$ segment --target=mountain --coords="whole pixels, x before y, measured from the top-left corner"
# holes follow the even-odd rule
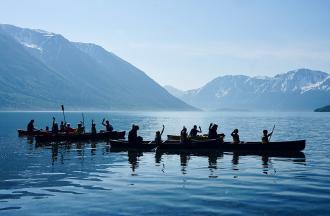
[[[22,28],[10,25],[0,25],[0,54],[6,57],[0,59],[1,86],[0,91],[0,109],[55,109],[62,103],[73,109],[134,110],[194,110],[195,108],[174,97],[142,71],[110,52],[97,45],[88,43],[77,43],[69,41],[61,35],[45,31]]]
[[[179,95],[174,95],[188,103],[194,106],[208,110],[226,110],[230,109],[245,110],[312,110],[316,107],[326,104],[330,104],[330,78],[328,73],[306,69],[300,69],[281,74],[279,74],[274,77],[252,77],[241,75],[228,75],[219,77],[211,81],[201,88],[192,90],[186,91]]]
[[[330,105],[325,106],[320,108],[318,108],[313,111],[318,112],[330,112]]]
[[[164,85],[166,86],[163,86],[168,92],[174,96],[179,98],[183,96],[185,93],[185,91],[183,91],[174,87],[169,85]]]

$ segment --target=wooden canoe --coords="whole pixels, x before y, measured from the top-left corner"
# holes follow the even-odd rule
[[[18,132],[18,136],[22,136],[20,137],[27,136],[31,136],[44,135],[51,134],[51,132],[50,132],[39,130],[34,131],[30,132],[26,131],[27,130],[18,129],[17,132]]]
[[[89,141],[87,140],[96,141],[100,140],[119,139],[124,139],[125,137],[125,131],[119,131],[121,132],[114,131],[112,132],[103,132],[95,134],[89,133],[80,134],[70,133],[49,134],[43,135],[39,135],[35,136],[35,139],[37,143],[48,142],[57,142],[68,141],[72,142],[81,141]]]
[[[157,149],[162,150],[167,150],[172,149],[177,150],[182,149],[180,150],[193,149],[214,149],[219,151],[228,152],[298,152],[304,150],[306,142],[305,140],[275,142],[271,142],[267,144],[263,144],[260,142],[243,142],[239,144],[235,144],[228,142],[221,143],[217,140],[196,141],[192,140],[191,143],[183,144],[178,142],[174,143],[175,142],[168,143],[164,142],[163,144],[159,145]]]
[[[260,142],[246,142],[238,144],[234,144],[229,142],[220,143],[218,139],[214,139],[210,140],[199,141],[193,140],[189,143],[183,144],[178,141],[168,140],[163,142],[162,144],[158,145],[151,141],[144,141],[143,144],[133,144],[123,140],[110,140],[111,147],[118,148],[131,148],[152,149],[157,147],[157,150],[162,151],[174,150],[177,151],[188,151],[192,150],[211,151],[234,152],[253,152],[257,153],[270,152],[299,152],[304,150],[306,141],[305,140],[289,141],[275,142],[271,142],[267,144],[263,144]]]
[[[154,141],[143,141],[143,143],[141,144],[130,143],[126,140],[110,140],[111,149],[122,150],[132,150],[149,151],[154,149],[158,146],[157,145]]]

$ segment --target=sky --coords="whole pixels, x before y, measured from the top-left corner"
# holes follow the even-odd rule
[[[35,29],[41,29],[60,34],[72,41],[91,42],[100,45],[139,68],[161,85],[171,85],[183,90],[199,88],[218,76],[241,74],[252,76],[271,76],[300,68],[307,68],[324,71],[330,73],[330,1],[322,0],[205,0],[130,0],[95,0],[91,1],[85,0],[0,0],[0,23],[10,24]]]

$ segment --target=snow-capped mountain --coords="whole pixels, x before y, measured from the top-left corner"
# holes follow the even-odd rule
[[[26,29],[10,25],[0,25],[0,84],[0,109],[49,109],[58,108],[58,104],[64,104],[75,109],[123,109],[130,110],[134,109],[183,110],[190,110],[194,108],[171,95],[142,71],[117,56],[94,44],[80,43],[71,42],[61,35],[41,30]]]
[[[281,74],[279,74],[274,77],[252,77],[240,75],[233,76],[229,75],[216,78],[201,88],[183,92],[179,95],[174,95],[192,105],[201,108],[211,110],[226,109],[239,110],[243,109],[256,110],[311,110],[317,107],[330,103],[330,77],[328,73],[306,69],[300,69]]]

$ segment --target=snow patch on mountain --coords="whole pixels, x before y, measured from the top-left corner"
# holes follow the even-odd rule
[[[35,44],[23,42],[21,42],[22,45],[26,47],[39,50],[41,53],[43,50],[43,49],[37,45]]]

